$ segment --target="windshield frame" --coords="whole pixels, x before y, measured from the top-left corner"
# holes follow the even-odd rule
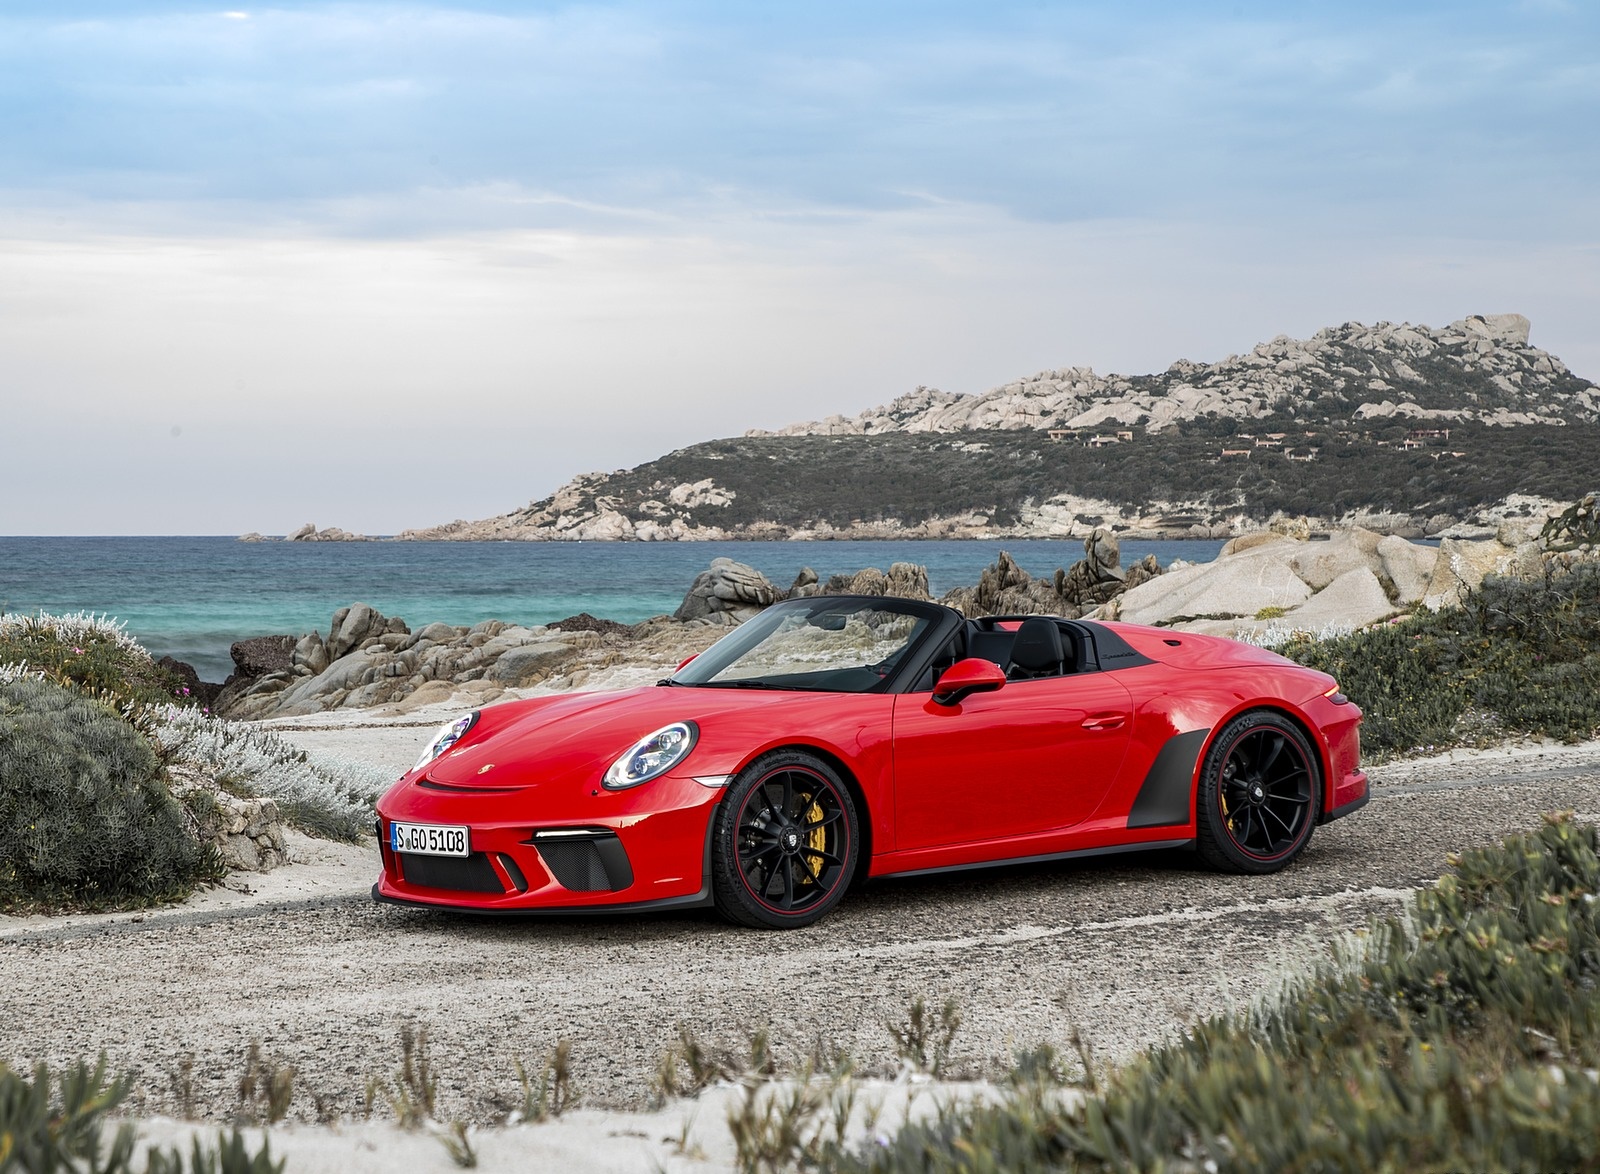
[[[841,695],[865,695],[903,692],[905,684],[914,679],[926,661],[931,640],[947,640],[951,631],[963,621],[960,613],[942,604],[888,596],[842,595],[814,595],[777,603],[748,620],[678,670],[664,683],[684,687],[772,692],[811,692]],[[714,674],[733,664],[768,637],[786,616],[798,612],[811,615],[862,610],[892,611],[928,621],[906,647],[893,672],[865,690],[820,689],[779,683],[767,684],[758,679],[718,681],[684,679],[686,675]]]

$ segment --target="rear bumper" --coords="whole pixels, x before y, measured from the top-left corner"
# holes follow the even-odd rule
[[[1319,823],[1325,824],[1344,817],[1355,812],[1366,805],[1370,799],[1369,781],[1365,772],[1358,769],[1348,773],[1343,780],[1334,790],[1332,806],[1319,818]]]

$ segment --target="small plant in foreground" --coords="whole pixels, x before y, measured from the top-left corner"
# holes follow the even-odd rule
[[[418,1030],[407,1024],[401,1027],[402,1062],[392,1088],[380,1082],[378,1088],[383,1089],[402,1129],[415,1130],[434,1119],[438,1077],[432,1066],[429,1044],[429,1028],[425,1025]],[[369,1107],[373,1090],[369,1087]]]
[[[124,1099],[132,1082],[128,1077],[109,1078],[103,1052],[92,1069],[83,1061],[54,1078],[42,1062],[35,1069],[31,1080],[0,1063],[0,1170],[45,1171],[87,1169],[113,1174],[129,1173],[135,1138],[132,1125],[118,1126],[108,1149],[102,1149],[107,1115]]]
[[[667,1049],[660,1060],[654,1084],[658,1099],[696,1095],[715,1082],[734,1079],[744,1070],[730,1051],[702,1044],[690,1027],[680,1024],[678,1042]],[[680,1065],[686,1072],[680,1077]]]
[[[1029,1049],[1020,1049],[1016,1052],[1013,1068],[1006,1078],[1009,1083],[1018,1087],[1033,1085],[1058,1086],[1066,1082],[1067,1076],[1061,1063],[1060,1055],[1052,1045],[1046,1042]]]
[[[283,1174],[287,1159],[272,1160],[269,1141],[263,1137],[260,1151],[251,1154],[242,1131],[235,1129],[219,1135],[215,1148],[206,1146],[197,1135],[192,1138],[188,1164],[185,1163],[182,1151],[176,1147],[163,1151],[153,1147],[148,1152],[145,1174]]]
[[[478,1156],[471,1139],[471,1130],[464,1122],[457,1120],[442,1128],[438,1133],[439,1140],[457,1167],[465,1169],[477,1168]]]
[[[993,1102],[948,1109],[872,1146],[831,1155],[825,1168],[864,1174],[1159,1170],[1264,1171],[1405,1169],[1419,1174],[1460,1169],[1600,1169],[1600,897],[1600,837],[1565,814],[1550,817],[1537,833],[1510,837],[1500,846],[1459,853],[1450,875],[1417,895],[1407,916],[1374,922],[1364,938],[1301,974],[1248,1011],[1199,1021],[1177,1042],[1151,1049],[1130,1064],[1076,1090],[1026,1085]],[[1085,1049],[1083,1065],[1092,1078],[1096,1067]]]
[[[953,998],[946,998],[941,1007],[936,1021],[929,1011],[924,997],[918,994],[909,1005],[906,1019],[899,1023],[885,1021],[885,1026],[895,1040],[897,1055],[914,1070],[938,1077],[942,1075],[948,1061],[952,1044],[961,1022],[958,1002]]]
[[[539,1122],[562,1115],[577,1102],[571,1079],[570,1058],[571,1042],[564,1039],[558,1043],[545,1064],[536,1091],[522,1062],[516,1059],[515,1064],[522,1092],[522,1104],[517,1115],[520,1121]]]
[[[734,1142],[740,1174],[778,1174],[794,1167],[822,1144],[817,1123],[826,1102],[826,1094],[814,1086],[808,1065],[793,1081],[777,1082],[752,1078],[745,1082],[741,1097],[729,1111],[728,1124]]]
[[[285,1118],[293,1098],[295,1070],[292,1066],[263,1059],[259,1040],[252,1040],[238,1086],[239,1098],[238,1116],[242,1122],[276,1124]]]
[[[193,1077],[194,1057],[192,1053],[185,1053],[180,1059],[176,1067],[169,1074],[176,1103],[178,1117],[183,1120],[193,1120],[195,1116],[196,1100]]]
[[[740,1097],[728,1111],[728,1124],[741,1174],[771,1174],[797,1168],[827,1168],[842,1155],[858,1099],[853,1064],[845,1057],[830,1073],[818,1074],[809,1060],[791,1078],[775,1080],[772,1073],[749,1072],[741,1083]],[[881,1101],[864,1115],[867,1130],[873,1129]]]

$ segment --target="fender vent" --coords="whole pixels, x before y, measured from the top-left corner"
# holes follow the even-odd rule
[[[568,890],[580,892],[618,891],[633,885],[633,874],[626,853],[616,835],[607,834],[583,839],[535,840],[535,845],[541,858],[558,883]]]

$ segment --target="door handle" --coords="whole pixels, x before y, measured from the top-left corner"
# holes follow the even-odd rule
[[[1128,715],[1120,713],[1102,713],[1085,718],[1082,723],[1082,728],[1090,731],[1113,730],[1120,728],[1124,725]]]

